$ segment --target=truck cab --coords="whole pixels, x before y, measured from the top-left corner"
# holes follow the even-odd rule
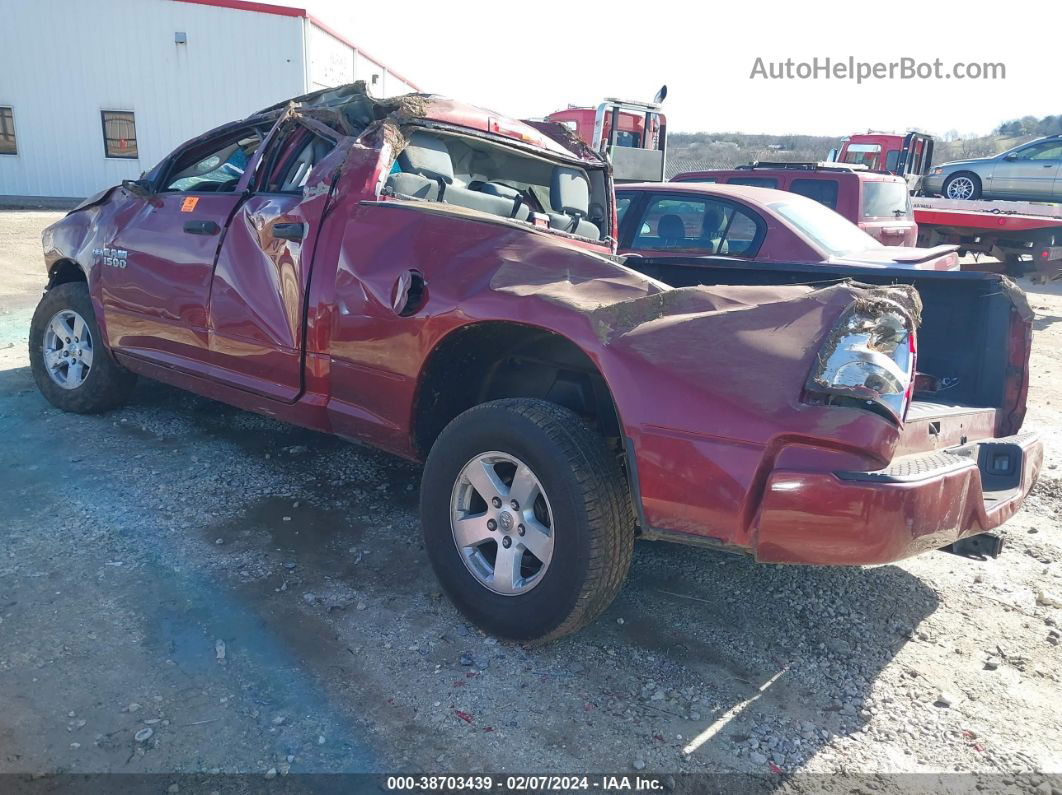
[[[913,193],[921,187],[921,182],[931,167],[934,143],[933,136],[913,131],[904,134],[878,133],[856,134],[842,139],[841,149],[832,151],[829,160],[849,165],[862,166],[871,171],[881,171],[905,177]]]
[[[651,103],[609,98],[593,108],[572,106],[548,115],[546,121],[559,123],[587,142],[594,151],[608,158],[613,166],[613,174],[615,182],[663,181],[666,156],[667,132],[666,116],[660,110],[660,104],[668,92],[664,85]]]

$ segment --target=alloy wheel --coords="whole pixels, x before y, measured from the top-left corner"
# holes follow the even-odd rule
[[[481,585],[499,595],[516,596],[528,592],[540,583],[551,562],[554,550],[553,514],[546,494],[537,476],[524,462],[506,453],[492,451],[475,456],[462,469],[453,487],[451,501],[451,526],[454,542],[466,567]]]
[[[93,361],[93,341],[87,324],[82,316],[74,310],[64,309],[52,317],[46,328],[43,340],[43,358],[46,370],[51,380],[64,389],[72,390],[82,386],[90,371]]]
[[[949,198],[962,200],[969,199],[975,194],[975,185],[970,177],[960,176],[953,179],[949,184],[947,193]]]

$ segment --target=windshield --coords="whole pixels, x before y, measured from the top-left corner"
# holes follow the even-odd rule
[[[843,257],[869,249],[882,247],[878,241],[837,213],[814,201],[801,199],[772,202],[768,207],[809,237],[817,246],[832,256]]]
[[[877,169],[880,160],[881,146],[877,144],[849,144],[846,148],[842,162],[857,165],[863,165],[872,170]]]
[[[906,181],[898,182],[864,182],[863,187],[863,217],[885,217],[900,218],[909,217],[911,213],[910,197]]]

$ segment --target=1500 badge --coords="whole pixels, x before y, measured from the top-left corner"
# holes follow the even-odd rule
[[[102,247],[93,249],[93,255],[101,261],[103,265],[119,268],[123,269],[127,267],[127,250]]]

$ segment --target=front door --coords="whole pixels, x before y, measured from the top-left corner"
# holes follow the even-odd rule
[[[328,201],[332,177],[345,155],[332,141],[293,121],[267,144],[249,196],[238,208],[229,225],[214,270],[208,310],[208,347],[213,379],[284,402],[295,401],[302,391],[305,312],[315,243]]]
[[[1062,141],[1057,139],[1032,144],[999,161],[993,169],[991,193],[1012,198],[1034,200],[1048,200],[1052,199],[1055,182],[1059,176],[1062,165]]]
[[[244,196],[238,186],[263,137],[263,131],[245,125],[227,128],[206,140],[194,142],[176,151],[161,169],[149,195],[141,197],[128,194],[124,205],[116,211],[113,237],[97,255],[110,266],[102,269],[102,304],[111,346],[120,351],[168,365],[202,371],[207,343],[207,309],[214,263],[225,227]]]

